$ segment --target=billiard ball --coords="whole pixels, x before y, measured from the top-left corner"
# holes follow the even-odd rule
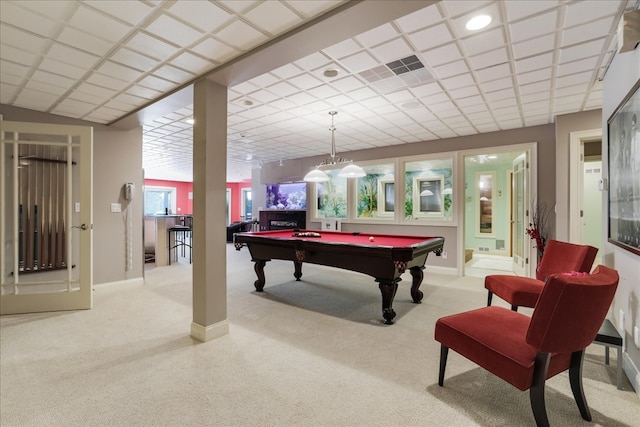
[[[369,236],[369,241],[372,242],[376,239],[372,236],[370,238]]]

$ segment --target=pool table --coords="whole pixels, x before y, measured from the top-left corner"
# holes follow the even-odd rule
[[[392,324],[396,314],[392,307],[392,303],[397,290],[401,274],[409,270],[412,277],[411,295],[414,303],[420,303],[424,295],[419,289],[423,279],[423,270],[429,253],[433,252],[438,256],[442,253],[444,238],[439,237],[390,235],[329,231],[288,229],[284,230],[238,233],[234,235],[234,246],[239,251],[245,244],[249,249],[258,279],[254,283],[255,289],[259,292],[263,291],[265,280],[264,268],[266,263],[272,259],[289,260],[294,262],[294,276],[298,281],[302,276],[302,263],[309,263],[341,268],[366,274],[375,278],[382,295],[382,314],[385,324]]]

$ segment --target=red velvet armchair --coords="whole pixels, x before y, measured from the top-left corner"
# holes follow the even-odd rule
[[[591,275],[553,275],[548,278],[531,317],[502,307],[486,307],[441,318],[435,324],[435,339],[441,343],[440,366],[438,385],[443,386],[446,363],[449,348],[523,391],[529,389],[530,400],[534,417],[538,426],[549,426],[544,397],[545,380],[568,369],[571,388],[582,418],[590,422],[591,416],[582,387],[582,366],[585,348],[593,341],[605,318],[615,293],[619,279],[616,271],[600,264]]]
[[[491,305],[493,294],[510,303],[513,311],[517,311],[517,307],[521,306],[534,308],[542,290],[545,280],[549,275],[568,272],[590,272],[598,251],[594,246],[580,245],[550,239],[546,246],[545,252],[536,274],[536,279],[509,275],[490,275],[485,278],[485,287],[488,291],[487,306]]]

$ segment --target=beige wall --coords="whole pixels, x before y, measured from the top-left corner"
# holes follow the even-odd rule
[[[569,241],[569,222],[570,218],[569,193],[570,135],[573,132],[600,128],[602,119],[602,109],[587,112],[556,116],[556,190],[557,194],[563,194],[567,197],[558,197],[556,203],[556,213],[555,236],[560,240]],[[546,159],[541,159],[541,161],[546,161]]]
[[[624,311],[624,331],[618,331],[623,333],[625,339],[624,368],[636,391],[640,396],[640,351],[635,345],[633,339],[633,327],[640,327],[640,257],[619,247],[606,243],[604,247],[605,254],[605,264],[616,269],[620,275],[620,281],[613,305],[612,310],[615,321],[613,325],[618,325],[620,318],[620,311]],[[600,125],[603,131],[603,164],[604,176],[608,176],[608,155],[607,120],[640,78],[640,47],[633,51],[615,55],[614,59],[604,79],[602,116]],[[604,233],[608,233],[607,223],[608,219],[608,213],[605,208],[603,229]],[[607,203],[607,193],[603,191],[603,205]]]
[[[97,124],[0,104],[0,113],[6,121],[15,121],[92,126],[94,135],[93,148],[94,157],[93,180],[93,284],[99,284],[143,277],[142,220],[142,132],[141,127],[127,131],[118,130]],[[125,210],[128,206],[131,210],[133,219],[132,239],[133,268],[126,272],[126,257]],[[137,190],[137,197],[129,205],[124,199],[122,190],[124,182],[133,182]],[[122,203],[122,213],[110,213],[111,202]]]

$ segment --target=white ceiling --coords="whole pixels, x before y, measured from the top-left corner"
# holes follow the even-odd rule
[[[228,84],[228,181],[251,178],[250,170],[264,163],[327,154],[330,149],[330,109],[339,111],[335,117],[337,152],[350,151],[553,123],[555,116],[602,108],[602,77],[617,48],[616,30],[623,12],[637,4],[633,0],[575,1],[463,1],[419,2],[372,0],[361,2],[307,0],[141,1],[0,1],[0,103],[106,124],[119,123],[136,110],[144,125],[144,165],[146,178],[188,181],[192,179],[192,128],[185,120],[193,115],[192,104],[187,100],[163,114],[139,114],[169,93],[190,90],[188,85],[203,75],[225,70]],[[233,68],[233,64],[247,64],[256,48],[287,39],[289,32],[329,22],[340,14],[349,16],[354,25],[342,25],[312,40],[315,50],[291,49],[281,55],[292,59],[257,74],[256,70],[270,66],[263,56],[259,65]],[[385,65],[414,55],[425,67],[396,75]],[[475,33],[465,29],[464,23],[477,12],[487,12],[495,19],[488,27]],[[384,3],[412,13],[389,20],[372,19]],[[323,72],[330,67],[339,71],[336,77],[324,77]],[[368,21],[376,24],[363,33]]]

